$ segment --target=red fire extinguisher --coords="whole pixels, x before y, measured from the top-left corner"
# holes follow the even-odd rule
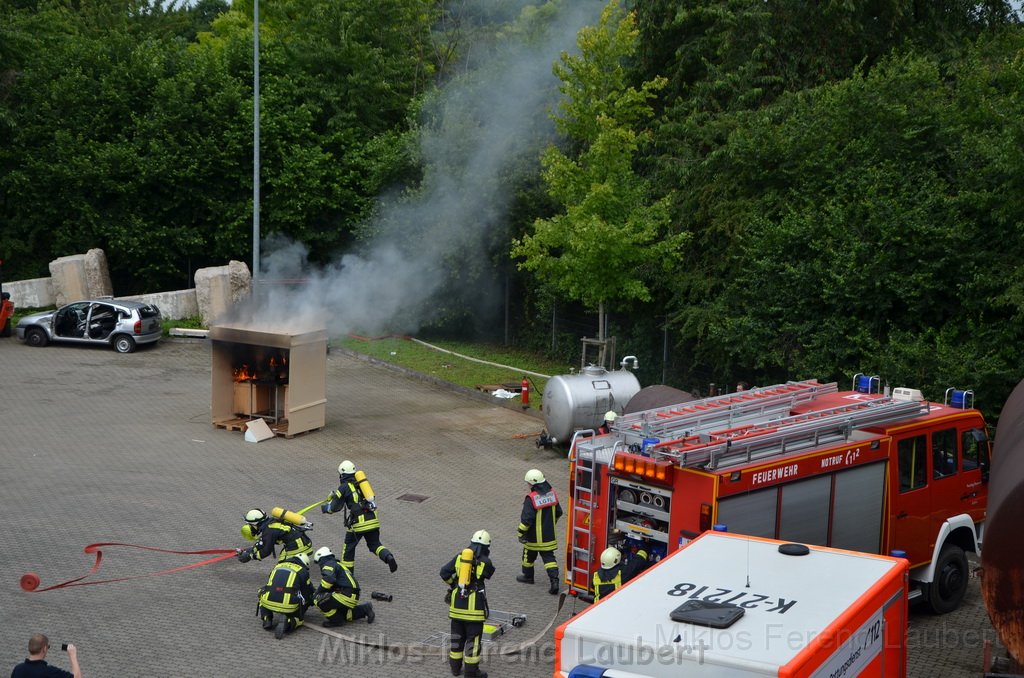
[[[529,406],[529,384],[528,379],[524,376],[521,383],[521,403],[524,408]]]

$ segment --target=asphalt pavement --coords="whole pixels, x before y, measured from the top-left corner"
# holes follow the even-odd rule
[[[448,625],[439,570],[480,528],[491,531],[496,575],[488,587],[489,602],[499,619],[517,614],[527,621],[491,641],[483,665],[492,677],[552,676],[554,652],[552,624],[569,618],[572,601],[559,610],[540,573],[534,586],[516,583],[520,554],[516,531],[528,468],[541,468],[563,499],[568,485],[565,454],[533,445],[544,422],[513,405],[429,381],[334,349],[327,356],[327,415],[323,430],[250,444],[240,432],[214,427],[210,421],[210,349],[205,339],[169,339],[126,356],[101,348],[51,346],[35,350],[12,339],[0,339],[0,479],[0,510],[5,516],[4,581],[0,583],[0,676],[24,658],[31,633],[46,632],[55,648],[62,642],[75,643],[85,676],[267,676],[330,675],[356,671],[361,677],[447,676],[445,637]],[[337,486],[337,464],[349,458],[370,477],[380,508],[383,542],[395,553],[400,567],[394,575],[361,544],[354,570],[366,600],[371,590],[392,594],[392,602],[374,602],[377,619],[322,631],[312,628],[322,617],[310,610],[310,626],[277,641],[261,628],[256,613],[257,589],[265,583],[271,563],[227,560],[157,576],[147,575],[211,558],[106,546],[100,569],[76,585],[48,591],[23,592],[18,582],[24,573],[36,572],[43,588],[88,574],[96,558],[82,550],[91,543],[122,542],[182,552],[247,546],[239,532],[246,509],[280,506],[296,510],[325,498]],[[972,580],[964,606],[941,618],[917,611],[911,614],[909,676],[960,678],[981,674],[984,641],[997,639],[981,601],[977,580]],[[313,542],[340,551],[343,539],[342,517],[313,510]],[[49,662],[68,669],[67,658],[54,648]],[[359,637],[371,645],[347,643],[340,636]],[[137,577],[98,585],[91,581]]]

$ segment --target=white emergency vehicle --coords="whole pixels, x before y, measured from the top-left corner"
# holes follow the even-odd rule
[[[555,678],[631,678],[780,676],[818,678],[905,677],[909,562],[905,559],[708,531],[622,587],[561,625],[556,631]]]

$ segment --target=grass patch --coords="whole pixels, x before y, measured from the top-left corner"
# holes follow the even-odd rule
[[[200,316],[181,319],[174,319],[162,318],[162,335],[165,337],[169,336],[171,330],[176,328],[193,329],[207,329]]]
[[[530,383],[530,404],[532,409],[540,409],[542,394],[548,378],[525,374],[524,370],[553,376],[569,373],[569,366],[524,351],[502,346],[445,341],[431,341],[433,346],[501,366],[483,364],[425,346],[409,339],[395,337],[364,339],[349,336],[331,341],[334,345],[468,388],[497,384],[519,384],[525,375]]]

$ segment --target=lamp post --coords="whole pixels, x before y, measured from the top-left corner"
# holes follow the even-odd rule
[[[254,65],[253,88],[253,124],[254,128],[253,143],[253,160],[254,164],[253,177],[253,257],[252,274],[254,289],[260,275],[260,95],[259,72],[259,0],[254,0],[254,37],[253,60]]]

